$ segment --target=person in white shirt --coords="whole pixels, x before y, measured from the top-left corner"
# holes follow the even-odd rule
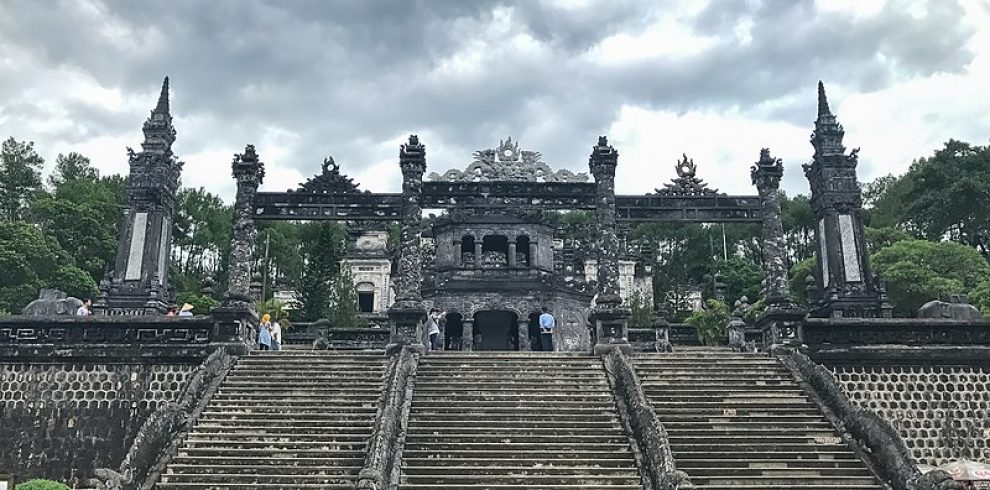
[[[446,314],[446,312],[442,312],[437,308],[431,308],[427,320],[427,331],[429,338],[429,350],[434,351],[438,350],[439,332],[440,334],[439,324],[440,322]]]
[[[90,299],[83,299],[83,304],[78,308],[76,312],[76,316],[90,316],[91,312],[90,308],[92,303]]]
[[[274,352],[280,350],[281,346],[281,329],[280,324],[276,321],[272,321],[270,330],[271,334],[271,348]]]

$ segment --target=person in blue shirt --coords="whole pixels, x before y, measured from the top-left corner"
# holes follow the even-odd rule
[[[556,326],[555,318],[548,312],[548,308],[544,306],[542,309],[542,313],[539,317],[539,322],[541,337],[542,351],[554,351],[553,336],[553,330]]]

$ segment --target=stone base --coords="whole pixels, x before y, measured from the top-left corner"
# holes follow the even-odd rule
[[[390,327],[390,340],[385,353],[390,354],[403,346],[407,346],[421,353],[425,352],[425,348],[423,332],[423,326],[427,312],[419,302],[411,302],[401,303],[397,302],[393,307],[388,310],[388,315]]]
[[[631,353],[633,349],[628,339],[628,320],[631,315],[631,310],[617,306],[599,306],[592,309],[590,317],[595,333],[595,344],[592,350],[597,356],[613,348],[618,347],[627,353]]]

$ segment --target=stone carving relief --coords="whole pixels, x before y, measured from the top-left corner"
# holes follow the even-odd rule
[[[463,171],[452,169],[443,174],[431,173],[429,179],[435,181],[462,182],[498,182],[511,181],[534,182],[588,182],[587,173],[575,173],[568,170],[555,171],[542,161],[541,153],[533,151],[520,150],[519,145],[510,138],[500,142],[496,149],[479,150],[474,153],[474,161]]]
[[[701,179],[696,176],[697,170],[697,165],[683,153],[683,160],[677,161],[676,169],[678,177],[673,179],[662,188],[655,189],[656,194],[663,196],[713,196],[720,195],[717,189],[712,189]]]
[[[73,297],[67,297],[66,293],[56,289],[41,289],[38,299],[34,300],[30,303],[22,310],[22,314],[28,316],[74,316],[78,308],[82,305],[82,301]]]
[[[350,178],[340,172],[340,165],[336,164],[332,156],[328,156],[324,161],[321,168],[322,170],[320,174],[309,179],[305,182],[300,184],[297,192],[305,192],[329,194],[347,194],[359,192],[359,185]]]

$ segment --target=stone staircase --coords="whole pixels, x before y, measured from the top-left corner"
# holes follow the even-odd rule
[[[814,403],[807,398],[791,373],[776,360],[763,354],[742,354],[719,348],[693,348],[675,347],[676,353],[641,355],[632,359],[646,394],[669,434],[671,448],[678,468],[686,472],[697,488],[714,490],[745,489],[872,490],[883,488],[866,465],[842,440]]]
[[[386,359],[382,353],[345,354],[322,351],[283,351],[275,353],[256,352],[237,361],[172,459],[156,489],[302,488],[351,489],[364,461],[366,448],[373,429],[377,406],[382,390]]]
[[[621,426],[601,360],[596,357],[558,353],[450,353],[436,352],[422,358],[418,370],[402,464],[401,489],[487,489],[491,490],[582,489],[643,489],[628,437]]]

